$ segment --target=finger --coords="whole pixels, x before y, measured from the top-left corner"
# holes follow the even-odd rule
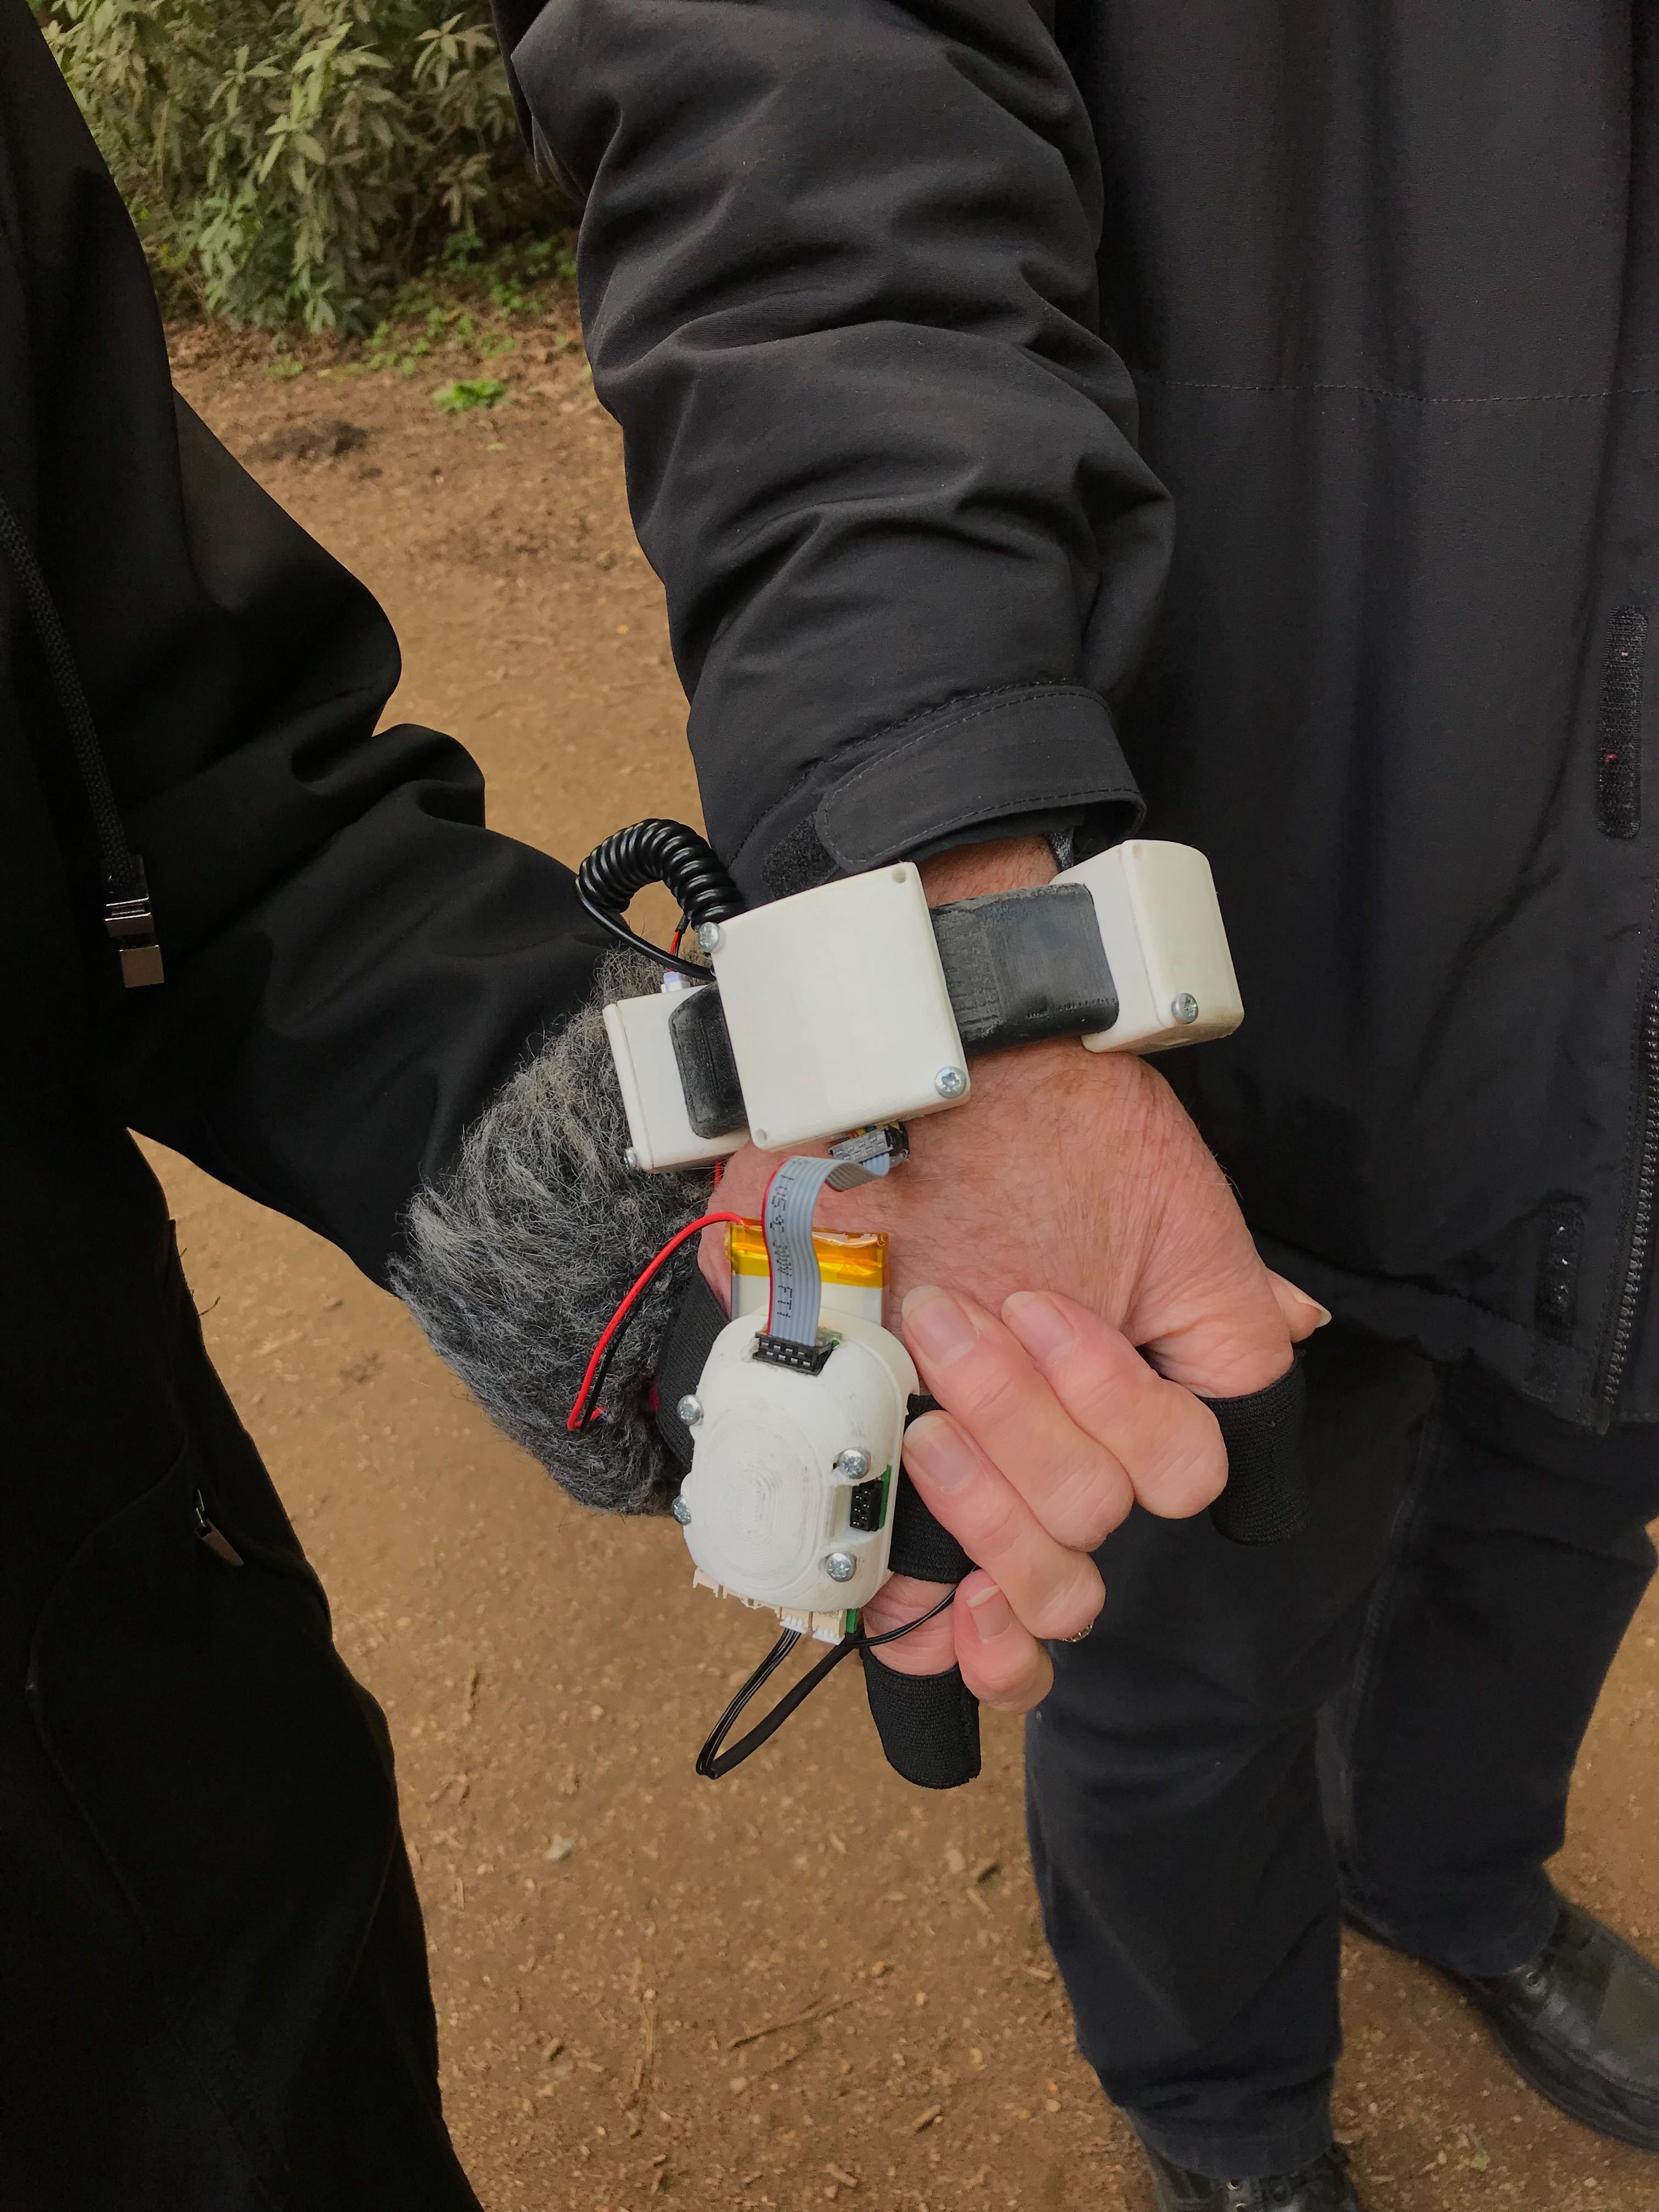
[[[1317,1329],[1330,1323],[1334,1316],[1307,1293],[1277,1273],[1268,1271],[1268,1284],[1294,1343],[1303,1341]]]
[[[1020,1623],[1007,1599],[990,1576],[978,1570],[960,1584],[952,1613],[955,1632],[956,1661],[969,1689],[987,1705],[1006,1713],[1024,1713],[1041,1703],[1053,1683],[1053,1665],[1042,1644]]]
[[[1066,1638],[1079,1632],[1094,1620],[1104,1599],[1099,1572],[1087,1554],[1061,1545],[1045,1529],[1023,1498],[959,1424],[946,1413],[923,1415],[906,1431],[903,1462],[927,1505],[978,1564],[989,1571],[1026,1629],[1039,1638]]]
[[[946,1596],[949,1587],[902,1575],[893,1575],[862,1609],[861,1620],[866,1635],[872,1638],[918,1620]],[[876,1656],[896,1673],[927,1674],[946,1671],[955,1662],[955,1639],[951,1609],[890,1644],[884,1644]]]
[[[902,1307],[904,1338],[929,1389],[1025,1500],[1042,1525],[1056,1541],[1077,1551],[1092,1551],[1121,1523],[1135,1499],[1135,1481],[1102,1431],[1086,1432],[1079,1426],[1012,1333],[971,1300],[929,1285],[919,1285],[907,1295]]]
[[[1218,1495],[1226,1480],[1226,1454],[1214,1416],[1189,1390],[1159,1376],[1122,1335],[1078,1303],[1049,1292],[1015,1292],[1003,1304],[1006,1323],[1073,1422],[1110,1450],[1125,1470],[1140,1504],[1161,1517],[1185,1517],[1200,1511]]]

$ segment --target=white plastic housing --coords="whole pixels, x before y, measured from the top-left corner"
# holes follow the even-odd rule
[[[831,1324],[842,1338],[819,1375],[810,1376],[757,1360],[752,1346],[765,1316],[752,1314],[730,1322],[716,1340],[696,1389],[702,1415],[692,1431],[694,1456],[680,1494],[690,1515],[683,1533],[700,1574],[720,1590],[792,1617],[837,1613],[867,1604],[885,1580],[891,1530],[892,1486],[897,1474],[908,1399],[919,1387],[915,1369],[900,1340],[872,1323],[838,1312]],[[848,1526],[852,1492],[859,1480],[884,1478],[886,1492],[881,1528],[866,1533]],[[860,1477],[836,1468],[837,1456],[854,1448],[868,1455],[868,1473]],[[838,1583],[824,1569],[832,1553],[854,1561],[854,1575]]]
[[[748,1138],[744,1128],[714,1138],[701,1138],[691,1129],[669,1028],[670,1018],[683,998],[678,991],[665,991],[606,1005],[604,1016],[628,1122],[635,1165],[644,1170],[659,1170],[709,1162],[735,1152]]]
[[[911,1118],[962,1103],[968,1092],[967,1066],[917,869],[900,862],[797,895],[723,922],[712,959],[754,1142],[774,1151],[878,1122]]]
[[[1148,1054],[1226,1036],[1239,1026],[1244,1013],[1209,864],[1202,852],[1172,842],[1131,839],[1060,873],[1057,883],[1083,883],[1092,893],[1121,1009],[1112,1028],[1084,1036],[1082,1042],[1090,1050]],[[1188,998],[1197,1005],[1195,1017],[1183,1021],[1175,1009]]]

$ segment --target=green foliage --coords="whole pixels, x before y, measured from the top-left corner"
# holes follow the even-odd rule
[[[502,382],[491,377],[458,380],[434,392],[434,403],[442,412],[460,413],[481,406],[492,407],[505,395],[507,386]]]
[[[133,213],[160,280],[232,321],[272,326],[297,319],[313,331],[363,329],[373,319],[367,304],[436,258],[458,271],[484,253],[484,242],[523,228],[534,203],[484,0],[33,0],[51,43]]]

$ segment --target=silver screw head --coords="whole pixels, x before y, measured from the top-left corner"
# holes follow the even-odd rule
[[[856,1563],[851,1556],[842,1552],[836,1552],[827,1556],[823,1562],[823,1569],[830,1579],[837,1583],[843,1583],[851,1580],[856,1572]]]
[[[838,1453],[833,1463],[836,1471],[854,1480],[861,1480],[869,1474],[871,1463],[869,1453],[860,1448],[848,1448]]]
[[[934,1089],[942,1098],[952,1099],[963,1097],[968,1087],[968,1078],[964,1070],[956,1066],[947,1066],[939,1070],[934,1079]]]
[[[1190,1024],[1197,1019],[1200,1011],[1199,1002],[1191,993],[1182,993],[1171,1002],[1170,1012],[1176,1020],[1183,1024]]]
[[[695,1395],[688,1394],[680,1398],[677,1404],[677,1413],[683,1424],[689,1427],[696,1425],[702,1419],[703,1409],[700,1401]]]
[[[683,1527],[690,1524],[691,1518],[690,1509],[683,1497],[677,1495],[672,1502],[671,1511],[673,1518]]]
[[[630,1170],[638,1170],[639,1159],[636,1149],[630,1145],[623,1150],[623,1158],[624,1166]]]
[[[696,933],[698,945],[705,955],[712,956],[722,943],[722,933],[719,924],[709,922],[699,926]]]

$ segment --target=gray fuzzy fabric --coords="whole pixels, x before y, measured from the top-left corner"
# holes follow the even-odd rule
[[[468,1133],[455,1167],[441,1186],[420,1191],[407,1217],[405,1253],[391,1277],[440,1356],[459,1375],[498,1426],[538,1459],[580,1503],[621,1513],[665,1511],[680,1475],[658,1435],[650,1402],[659,1344],[696,1257],[692,1239],[647,1291],[609,1370],[601,1424],[579,1436],[565,1425],[595,1341],[629,1286],[674,1232],[708,1207],[714,1177],[706,1170],[644,1175],[623,1164],[629,1134],[601,1013],[605,1001],[653,990],[660,978],[649,962],[619,951],[601,967],[593,999],[509,1081]]]

